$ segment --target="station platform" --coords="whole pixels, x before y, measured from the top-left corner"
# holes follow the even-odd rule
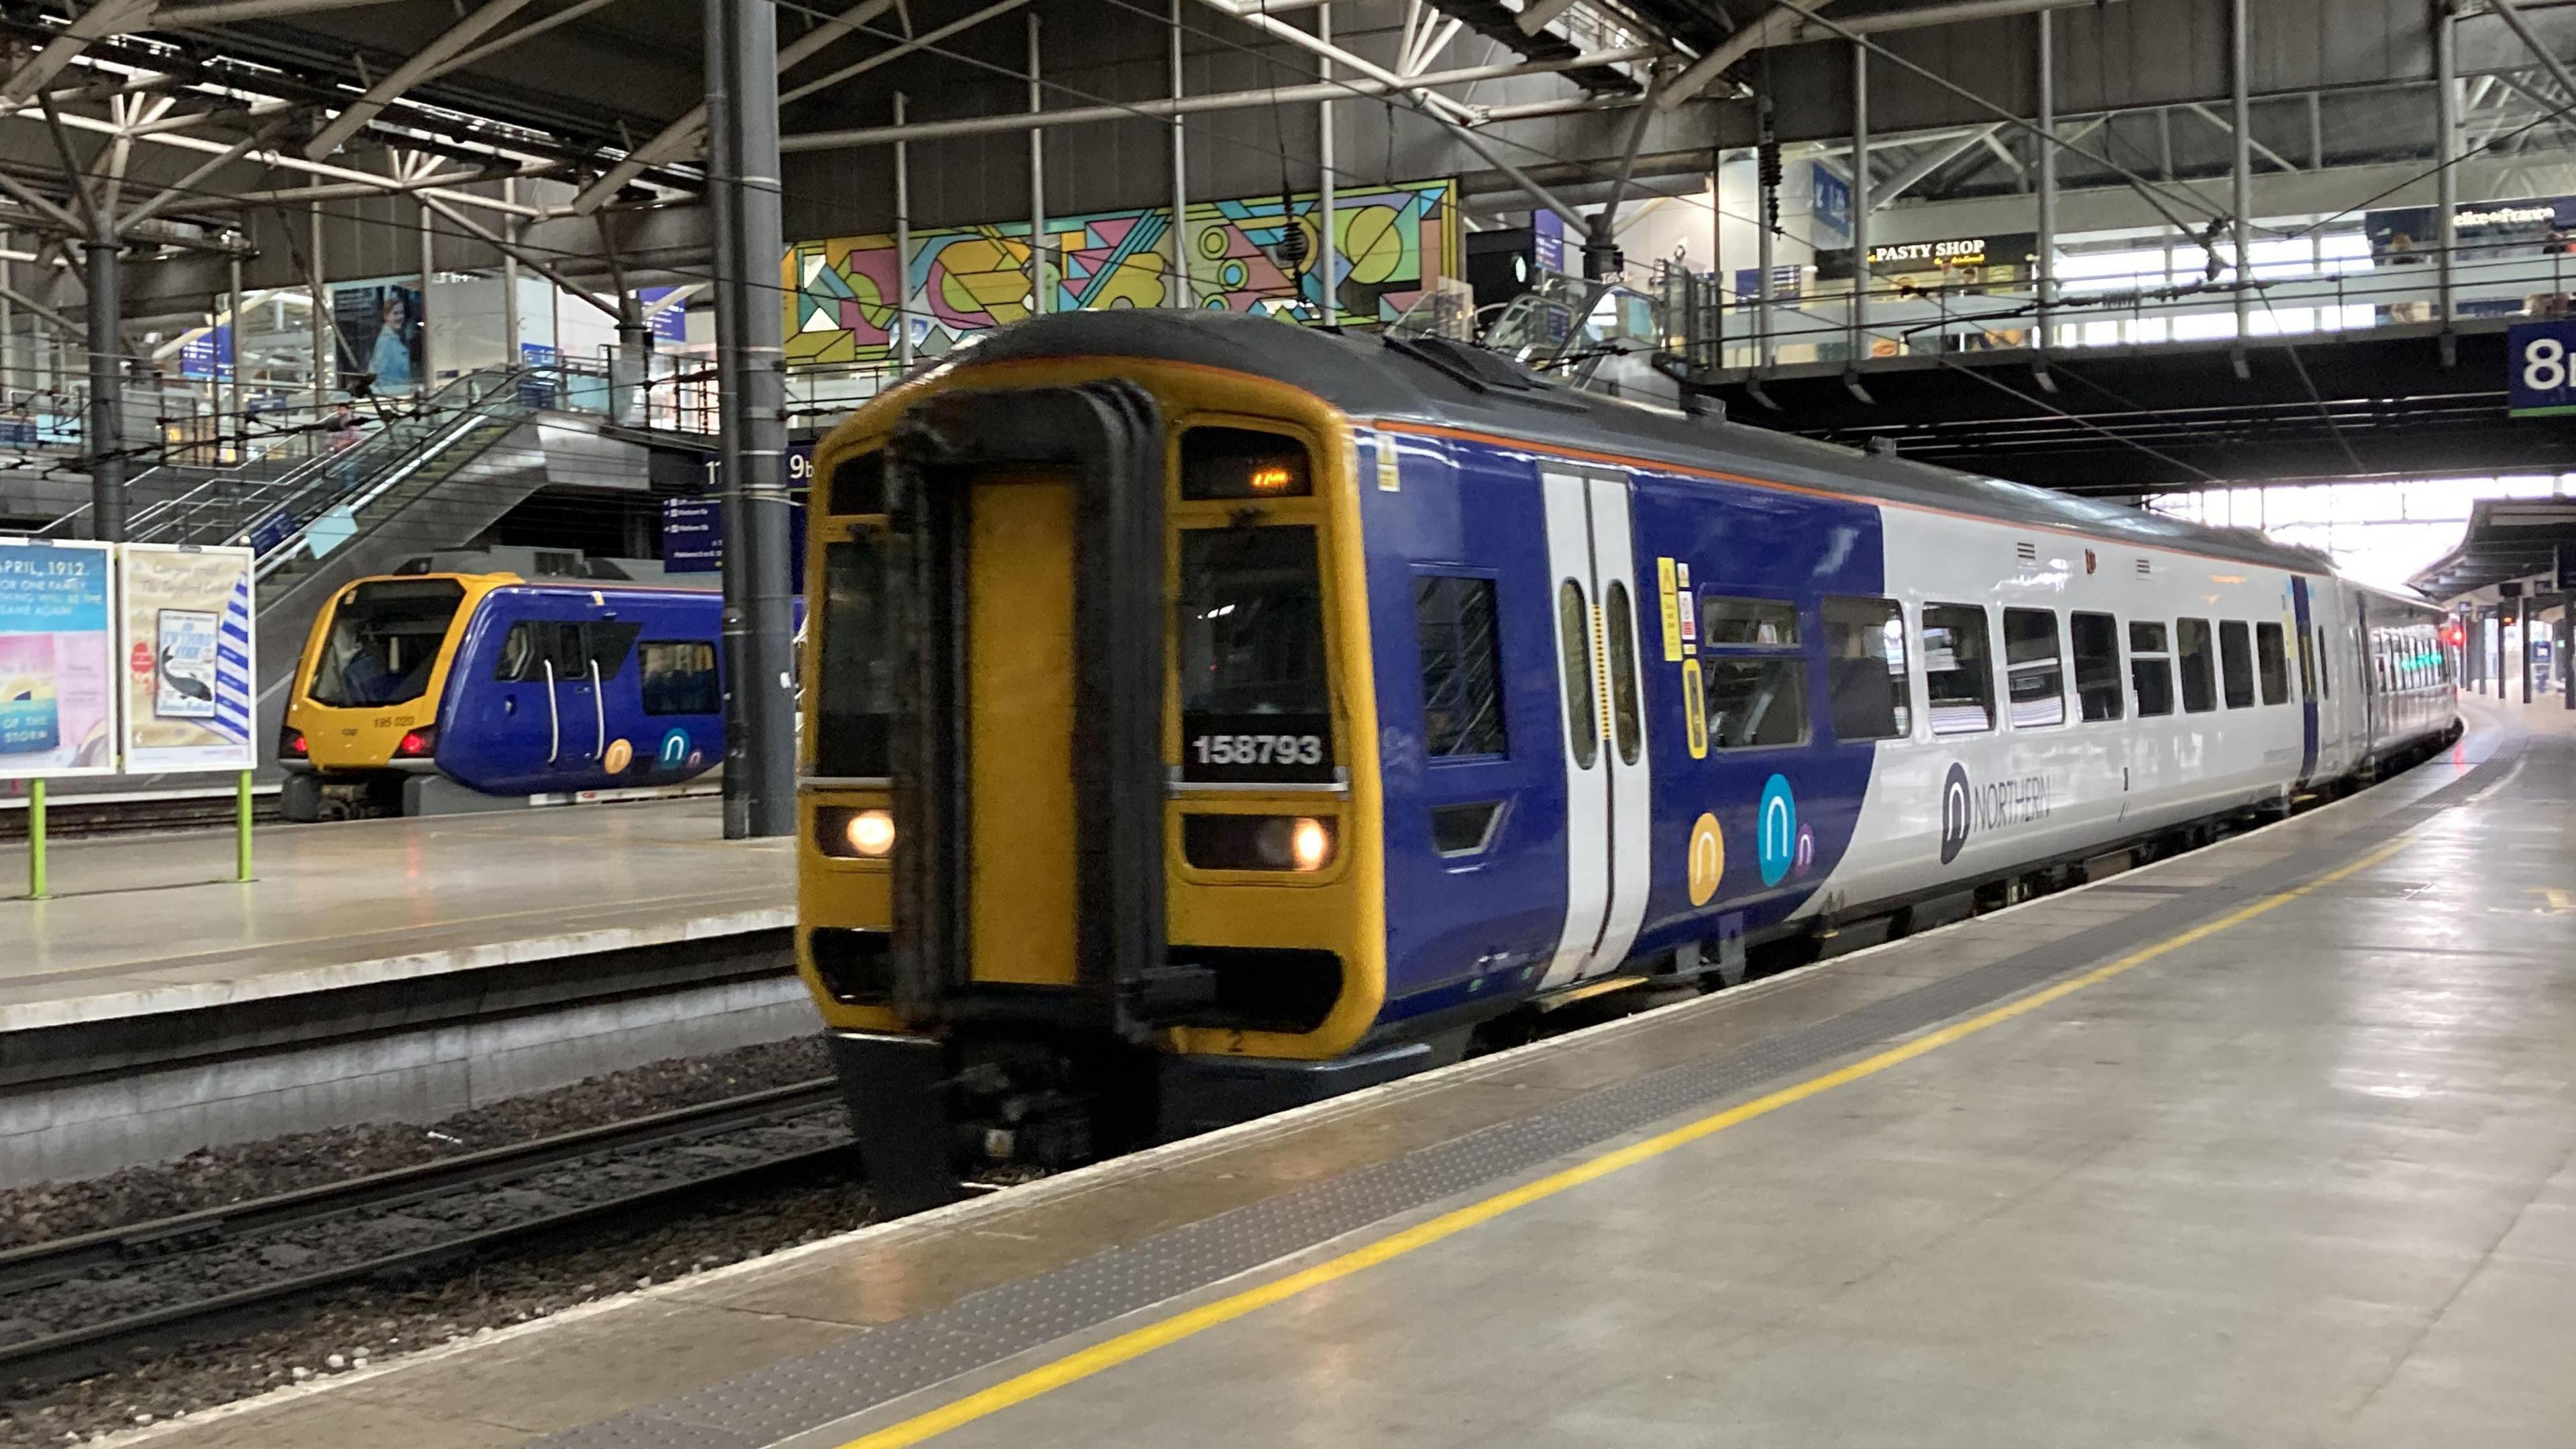
[[[2408,776],[2263,831],[1945,929],[1617,1022],[126,1436],[171,1449],[319,1449],[323,1446],[878,1449],[901,1445],[2066,1445],[2070,1444],[2563,1445],[2576,1410],[2576,1054],[2576,735],[2471,701],[2472,734]]]
[[[724,841],[719,801],[685,800],[262,828],[255,835],[254,881],[237,883],[230,832],[196,831],[58,842],[51,849],[51,900],[25,900],[26,847],[0,847],[0,1186],[92,1172],[222,1142],[396,1114],[409,1121],[662,1055],[812,1027],[792,980],[793,841]],[[565,1032],[532,1024],[529,1013],[664,988],[716,990],[691,1001],[665,996],[647,1014],[677,1023],[736,1009],[766,1013],[773,1025],[631,1036],[637,1009],[565,1028],[596,1050],[567,1049]],[[521,1016],[517,1040],[467,1033],[437,1045],[423,1032]],[[469,1089],[462,1074],[480,1053],[483,1078]],[[494,1070],[493,1053],[513,1053],[514,1069]],[[340,1046],[335,1059],[308,1055],[326,1042]]]
[[[210,1005],[765,926],[793,926],[793,850],[791,841],[724,842],[718,802],[697,800],[276,827],[256,832],[253,882],[235,883],[230,833],[201,831],[54,843],[50,852],[53,899],[25,900],[26,846],[0,847],[0,877],[19,897],[0,896],[0,1032]]]

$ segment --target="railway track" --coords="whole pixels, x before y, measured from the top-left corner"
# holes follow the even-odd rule
[[[259,1321],[332,1288],[392,1276],[640,1209],[668,1210],[693,1198],[823,1162],[849,1150],[834,1083],[825,1078],[251,1201],[0,1252],[0,1381],[51,1382],[101,1371],[141,1351],[162,1350]]]

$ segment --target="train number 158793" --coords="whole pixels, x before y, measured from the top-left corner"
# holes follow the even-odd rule
[[[1198,765],[1320,764],[1324,758],[1324,742],[1320,736],[1309,734],[1201,734],[1192,739],[1189,746]]]

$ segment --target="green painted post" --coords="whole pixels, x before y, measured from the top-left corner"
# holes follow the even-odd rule
[[[252,880],[252,861],[253,781],[252,771],[245,770],[239,773],[237,788],[237,881],[248,882]]]
[[[29,899],[36,900],[48,899],[47,840],[47,782],[41,778],[30,781],[29,829],[30,851]]]

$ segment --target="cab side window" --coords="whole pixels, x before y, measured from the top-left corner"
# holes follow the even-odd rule
[[[1478,577],[1427,575],[1416,578],[1416,607],[1426,754],[1433,759],[1502,755],[1508,752],[1502,706],[1501,666],[1493,580]]]

